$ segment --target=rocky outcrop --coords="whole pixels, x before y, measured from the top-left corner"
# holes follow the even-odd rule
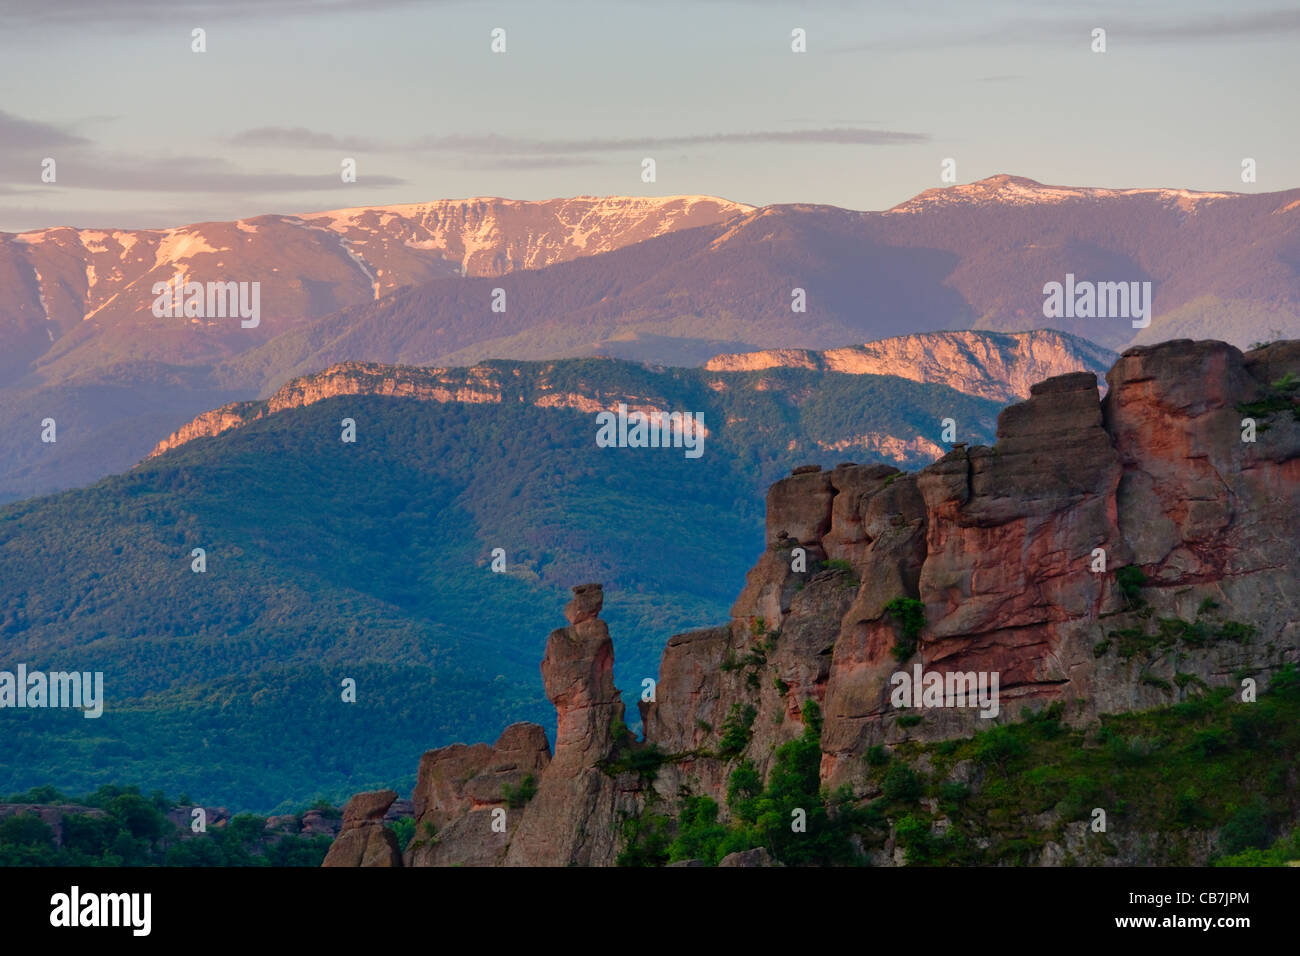
[[[414,803],[446,850],[411,858],[417,865],[454,859],[524,865],[613,864],[620,849],[620,824],[653,803],[703,793],[725,808],[728,775],[743,758],[765,776],[777,747],[804,734],[805,701],[821,705],[821,785],[864,796],[864,758],[874,746],[960,737],[1055,702],[1069,725],[1086,726],[1103,714],[1165,706],[1205,687],[1237,686],[1248,675],[1263,689],[1283,663],[1300,661],[1297,519],[1300,514],[1300,345],[1281,342],[1245,355],[1225,343],[1180,341],[1127,350],[1110,371],[1104,402],[1091,372],[1069,373],[1033,385],[1027,400],[1001,412],[995,447],[955,445],[940,461],[912,475],[882,464],[800,467],[768,492],[766,544],[725,625],[672,637],[664,650],[655,697],[640,704],[645,738],[639,745],[624,735],[599,584],[581,586],[565,611],[570,626],[552,632],[542,667],[547,694],[558,710],[555,758],[543,764],[541,729],[522,730],[539,776],[537,792],[490,853],[467,849],[466,824],[488,804],[469,791],[503,761],[503,745],[444,748],[424,756]],[[938,674],[943,688],[986,679],[987,698],[921,700],[919,709],[896,703],[897,677]],[[1069,829],[1042,850],[1042,863],[1083,858]],[[877,863],[902,862],[902,850],[890,841],[874,858]],[[767,851],[750,851],[725,865],[762,865]],[[654,757],[654,773],[630,773],[638,757]]]
[[[344,809],[342,829],[330,847],[322,867],[394,867],[402,865],[401,853],[395,835],[383,825],[385,815],[398,796],[394,790],[384,790],[359,794],[353,797]]]
[[[574,587],[573,598],[563,611],[569,625],[551,632],[542,664],[543,684],[557,712],[557,737],[553,756],[541,726],[521,722],[508,727],[494,745],[454,745],[426,753],[421,760],[413,799],[417,833],[406,853],[406,865],[528,866],[592,865],[613,861],[620,814],[636,811],[636,776],[611,772],[607,764],[619,748],[632,744],[623,722],[624,705],[613,681],[613,647],[606,623],[598,617],[603,605],[603,589],[598,583]]]
[[[478,866],[501,864],[518,825],[523,808],[552,757],[544,730],[536,724],[516,723],[506,729],[493,747],[455,745],[426,753],[421,761],[413,800],[417,834],[405,857],[407,865],[420,866],[453,865]]]
[[[506,865],[517,866],[601,864],[611,862],[616,851],[619,810],[635,810],[634,786],[621,776],[611,776],[602,766],[625,736],[623,702],[613,682],[613,647],[606,623],[597,616],[604,602],[601,584],[588,584],[573,588],[574,597],[564,610],[569,626],[551,632],[542,664],[543,687],[557,711],[557,735],[554,757],[541,775],[536,795],[526,809],[505,859]]]
[[[721,868],[744,867],[768,867],[781,866],[766,849],[761,847],[752,850],[735,852],[723,857],[717,865]]]

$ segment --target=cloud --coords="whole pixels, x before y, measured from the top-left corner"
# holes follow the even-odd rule
[[[390,151],[394,146],[382,142],[357,138],[345,138],[300,127],[260,127],[239,133],[228,140],[230,144],[240,146],[311,149],[324,149],[351,152]]]
[[[90,141],[53,124],[22,118],[0,110],[0,153],[9,153],[32,150],[50,150],[58,148],[74,148],[86,146]]]
[[[930,141],[929,134],[855,128],[832,128],[786,131],[757,131],[650,137],[547,139],[504,136],[498,134],[430,136],[404,143],[375,141],[298,128],[263,127],[241,132],[229,140],[232,145],[351,151],[445,153],[503,157],[546,157],[695,146],[773,144],[895,145]]]
[[[193,21],[196,17],[208,21],[296,16],[318,17],[336,13],[353,13],[416,6],[428,0],[44,0],[36,4],[29,0],[0,0],[0,18],[8,28],[36,25],[85,24],[158,25],[180,20]]]
[[[1173,19],[1142,22],[1127,22],[1120,20],[1115,30],[1108,29],[1108,37],[1113,34],[1134,36],[1151,40],[1218,39],[1231,36],[1246,38],[1271,38],[1280,34],[1300,32],[1300,9],[1280,9],[1240,15],[1220,15],[1179,22]]]
[[[930,136],[924,134],[879,130],[830,128],[788,131],[758,131],[683,135],[663,137],[591,138],[566,140],[544,140],[494,136],[478,137],[435,137],[419,141],[416,148],[494,153],[522,153],[547,154],[586,153],[718,145],[789,144],[891,145],[929,141]]]
[[[110,160],[59,164],[59,186],[117,191],[192,193],[274,193],[338,189],[341,183],[339,168],[326,166],[319,172],[256,172],[242,170],[223,160],[183,156],[166,159],[143,159],[124,157]],[[361,175],[367,187],[387,187],[403,185],[407,182],[395,176]]]
[[[445,168],[454,168],[468,170],[528,170],[578,167],[600,165],[601,160],[568,156],[515,156],[495,157],[479,156],[471,157],[465,156],[449,161],[445,159],[438,161]]]
[[[36,161],[48,154],[57,160],[58,187],[158,193],[239,193],[252,194],[309,191],[337,188],[341,183],[339,167],[324,162],[311,172],[249,171],[223,159],[203,156],[147,157],[97,150],[93,141],[53,124],[27,119],[0,110],[0,156],[6,157],[6,180],[0,182],[0,192],[13,192],[12,187],[28,187],[39,181],[41,170]],[[365,175],[366,186],[385,187],[404,185],[407,181],[390,175]],[[294,137],[307,138],[309,148],[321,148],[327,144],[305,130],[289,130]]]
[[[1186,41],[1266,40],[1300,32],[1300,9],[1277,9],[1225,14],[1180,16],[1176,9],[1159,18],[1142,19],[1125,14],[1098,11],[1081,15],[1073,6],[1065,6],[1060,14],[1044,16],[1041,7],[1033,7],[1028,14],[1012,13],[997,21],[986,17],[966,27],[958,26],[937,29],[928,23],[906,33],[876,36],[868,41],[833,47],[826,52],[838,54],[877,51],[1012,46],[1076,43],[1086,48],[1093,27],[1104,27],[1111,45],[1126,39],[1159,43]]]

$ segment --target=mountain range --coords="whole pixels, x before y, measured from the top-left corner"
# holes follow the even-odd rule
[[[0,236],[0,396],[0,441],[11,451],[0,471],[0,495],[11,498],[84,484],[127,467],[195,415],[229,402],[268,397],[289,380],[346,361],[465,367],[487,358],[534,359],[598,355],[682,366],[703,364],[719,354],[778,349],[832,350],[921,331],[1059,329],[1110,349],[1179,337],[1212,335],[1243,347],[1288,331],[1300,302],[1300,190],[1257,194],[1199,193],[1178,189],[1117,190],[1047,186],[1018,177],[996,176],[976,183],[933,190],[881,213],[802,204],[754,207],[709,197],[580,198],[539,202],[477,199],[262,217],[152,231],[52,229]],[[191,282],[260,282],[262,316],[254,329],[227,318],[158,318],[150,311],[154,287],[182,271]],[[1151,282],[1154,314],[1149,328],[1135,329],[1127,318],[1044,318],[1044,286],[1072,275],[1082,282]],[[40,422],[52,416],[59,424],[59,443],[39,447]]]

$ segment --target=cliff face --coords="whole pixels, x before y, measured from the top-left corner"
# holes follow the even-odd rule
[[[1205,687],[1237,686],[1248,675],[1264,690],[1277,667],[1300,659],[1296,526],[1300,508],[1300,422],[1290,377],[1300,375],[1300,342],[1277,343],[1245,355],[1225,343],[1180,341],[1128,350],[1111,369],[1104,402],[1090,373],[1065,374],[1034,385],[1028,400],[1001,413],[995,448],[954,446],[940,461],[913,475],[882,465],[801,468],[769,489],[766,547],[725,625],[674,637],[665,648],[654,700],[641,702],[645,744],[617,739],[622,709],[611,683],[612,644],[599,618],[599,586],[576,588],[567,627],[552,633],[542,671],[560,719],[555,758],[531,763],[540,775],[535,798],[517,811],[491,860],[456,834],[490,802],[444,797],[469,770],[505,764],[488,748],[464,764],[469,748],[445,748],[425,756],[415,798],[439,836],[437,855],[408,849],[406,863],[612,864],[617,854],[619,821],[653,797],[674,802],[684,792],[709,795],[724,807],[727,777],[743,756],[765,776],[777,746],[802,735],[802,705],[811,698],[822,707],[820,783],[863,795],[863,759],[870,747],[960,737],[1058,701],[1070,726],[1088,726],[1102,714],[1162,707]],[[892,702],[893,674],[996,675],[995,716],[969,705],[903,709]],[[627,756],[650,750],[659,764],[653,778],[629,772]],[[1243,419],[1255,421],[1255,442],[1243,440]],[[908,610],[920,628],[908,648]]]
[[[265,401],[236,402],[202,414],[160,442],[149,454],[151,458],[198,438],[211,437],[233,428],[241,427],[286,409],[304,407],[340,395],[367,395],[410,398],[441,403],[500,403],[503,397],[496,370],[479,367],[464,369],[415,369],[351,362],[338,364],[315,375],[294,379]]]
[[[1051,329],[998,335],[968,331],[934,332],[894,337],[862,345],[826,350],[780,349],[714,356],[704,367],[718,371],[744,371],[789,367],[813,369],[851,374],[897,375],[915,381],[945,384],[961,392],[1003,402],[1028,398],[1031,385],[1057,375],[1088,368],[1104,369],[1116,358],[1113,352],[1089,342]]]

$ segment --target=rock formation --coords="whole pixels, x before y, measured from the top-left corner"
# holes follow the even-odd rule
[[[570,625],[551,632],[542,664],[545,691],[557,710],[558,727],[554,757],[540,725],[514,723],[492,747],[455,745],[426,753],[421,761],[414,796],[416,836],[406,854],[407,865],[583,865],[608,862],[616,852],[617,812],[636,810],[634,779],[619,781],[600,766],[625,742],[624,705],[612,681],[613,648],[606,623],[598,617],[604,601],[601,584],[575,586],[573,598],[563,611]]]
[[[353,797],[344,809],[342,829],[330,847],[322,866],[327,867],[393,867],[401,865],[401,856],[396,837],[383,825],[385,815],[398,796],[394,790],[383,790],[359,794]]]
[[[862,795],[862,759],[873,745],[960,737],[1058,702],[1069,725],[1086,726],[1103,714],[1165,706],[1192,692],[1184,685],[1233,686],[1248,674],[1264,689],[1279,666],[1300,660],[1300,606],[1296,536],[1300,504],[1300,411],[1295,411],[1300,342],[1276,343],[1246,354],[1225,343],[1181,340],[1127,350],[1110,371],[1104,402],[1090,372],[1060,375],[1033,386],[1028,400],[1001,412],[995,447],[956,445],[936,463],[912,475],[883,465],[798,468],[768,492],[766,545],[725,625],[675,636],[664,649],[655,700],[641,703],[645,741],[625,736],[622,704],[612,682],[613,647],[600,613],[600,585],[583,585],[565,610],[569,625],[551,633],[542,667],[547,694],[558,710],[558,735],[552,759],[540,727],[515,724],[494,747],[456,745],[425,754],[414,799],[421,826],[431,832],[406,852],[410,864],[609,865],[618,857],[621,825],[650,801],[703,793],[724,807],[727,776],[743,757],[765,776],[777,747],[803,734],[803,704],[815,700],[822,710],[820,783]],[[998,676],[998,714],[984,717],[975,706],[926,709],[920,724],[892,702],[892,675],[916,669],[945,675]],[[536,795],[517,810],[502,792],[528,772],[536,776]],[[482,810],[505,807],[506,829],[492,835]],[[769,856],[752,850],[725,865],[763,865]],[[637,755],[656,764],[654,774],[636,773]]]

